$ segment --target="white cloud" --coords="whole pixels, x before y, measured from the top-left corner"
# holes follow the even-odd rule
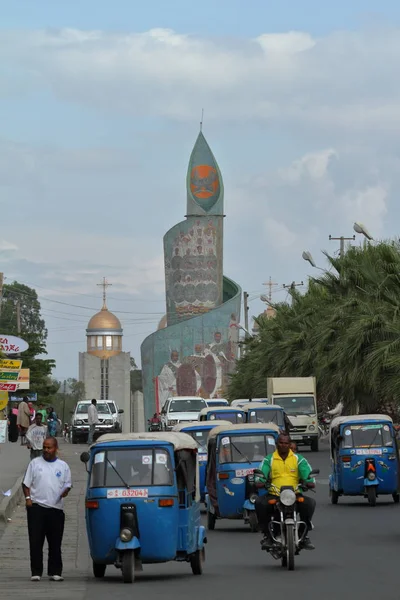
[[[3,31],[0,35],[0,53],[2,63],[15,68],[23,68],[29,76],[26,84],[50,88],[60,99],[82,103],[101,110],[165,116],[179,120],[193,119],[193,112],[200,106],[207,107],[207,119],[229,120],[248,119],[262,121],[280,121],[297,123],[316,132],[319,128],[350,130],[374,129],[379,133],[398,132],[400,125],[400,80],[394,76],[400,57],[400,35],[396,27],[385,30],[345,31],[314,39],[308,32],[266,33],[255,39],[239,40],[210,39],[178,34],[172,30],[155,29],[142,33],[111,33],[99,31],[59,30],[9,33]],[[3,78],[3,91],[7,94],[7,80]],[[14,85],[11,77],[8,86]]]
[[[267,236],[268,244],[273,247],[279,249],[286,249],[293,246],[297,240],[297,235],[289,229],[289,228],[284,222],[278,221],[272,217],[267,217],[264,223]]]

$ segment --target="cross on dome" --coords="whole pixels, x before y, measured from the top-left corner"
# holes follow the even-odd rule
[[[107,289],[110,285],[111,286],[113,285],[107,281],[106,277],[103,277],[103,282],[96,285],[103,287],[103,305],[102,310],[108,310],[106,302],[106,297]]]

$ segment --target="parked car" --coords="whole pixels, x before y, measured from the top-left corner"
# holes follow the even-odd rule
[[[161,416],[163,430],[167,431],[172,429],[177,424],[190,422],[198,420],[199,413],[203,408],[207,408],[207,404],[205,400],[199,397],[180,396],[168,399],[162,409]]]

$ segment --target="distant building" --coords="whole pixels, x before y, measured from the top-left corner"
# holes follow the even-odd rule
[[[186,182],[187,196],[186,219],[173,227],[164,235],[164,254],[166,297],[166,315],[161,320],[156,331],[144,340],[141,348],[144,400],[147,419],[157,409],[161,409],[169,396],[200,396],[206,398],[225,397],[230,375],[235,368],[238,350],[241,296],[241,289],[236,283],[223,275],[223,206],[224,190],[221,172],[204,135],[200,131],[190,158]]]
[[[107,309],[105,290],[106,285],[104,281],[103,308],[91,318],[86,329],[87,343],[87,351],[79,354],[79,380],[85,384],[85,395],[87,399],[105,400],[110,399],[114,400],[120,408],[124,410],[123,420],[123,428],[124,432],[130,431],[130,353],[122,351],[123,330],[119,319]]]
[[[276,311],[272,306],[268,306],[266,310],[258,316],[258,318],[262,317],[266,317],[268,319],[275,318],[276,316]],[[255,320],[253,323],[252,331],[253,335],[258,335],[259,333],[259,326]]]

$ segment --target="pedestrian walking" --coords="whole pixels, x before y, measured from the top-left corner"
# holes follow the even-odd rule
[[[58,443],[56,438],[50,437],[43,442],[43,456],[34,459],[30,462],[23,481],[23,488],[26,504],[30,551],[31,575],[31,581],[40,581],[43,574],[43,546],[46,538],[48,543],[48,557],[47,574],[51,581],[63,581],[62,572],[63,567],[61,550],[65,518],[63,500],[68,494],[72,486],[71,473],[68,464],[57,457]]]
[[[48,433],[49,437],[56,437],[58,423],[58,419],[57,415],[52,406],[51,406],[47,408],[47,421]]]
[[[93,437],[95,432],[96,426],[97,423],[98,425],[98,412],[96,407],[97,403],[97,399],[92,399],[91,404],[88,409],[88,422],[89,426],[88,443],[90,446],[93,442]]]
[[[26,441],[25,436],[28,429],[30,425],[30,410],[28,404],[28,399],[26,395],[20,403],[18,408],[17,425],[19,429],[21,440],[21,445],[25,445]]]
[[[42,456],[43,450],[43,443],[47,436],[47,426],[42,423],[42,413],[37,412],[35,416],[35,423],[30,426],[26,434],[27,444],[28,449],[30,449],[30,456],[31,460],[38,457]]]

